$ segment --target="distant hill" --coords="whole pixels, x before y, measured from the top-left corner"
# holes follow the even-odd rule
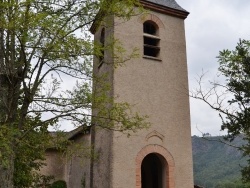
[[[241,176],[241,166],[246,166],[246,158],[242,158],[242,153],[238,149],[216,141],[211,141],[214,140],[224,139],[221,137],[206,137],[206,139],[197,136],[193,136],[192,139],[193,150],[194,172],[194,178],[195,184],[203,186],[206,188],[220,188],[224,187],[227,188],[231,187],[234,188],[238,187],[234,183],[237,179],[239,183]],[[230,144],[238,146],[242,145],[244,143],[243,139],[241,137],[237,138]],[[244,187],[241,184],[239,187]],[[229,186],[230,184],[234,185]]]

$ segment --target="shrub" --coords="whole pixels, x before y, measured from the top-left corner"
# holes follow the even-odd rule
[[[54,182],[53,182],[51,186],[49,187],[52,188],[67,188],[67,185],[65,181],[63,180],[59,180]]]

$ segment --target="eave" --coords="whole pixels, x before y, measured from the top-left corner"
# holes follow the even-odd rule
[[[170,15],[176,17],[183,18],[181,19],[186,19],[189,14],[189,12],[175,9],[168,7],[160,5],[150,2],[144,0],[140,0],[141,5],[142,4],[145,9],[149,9],[163,14]]]

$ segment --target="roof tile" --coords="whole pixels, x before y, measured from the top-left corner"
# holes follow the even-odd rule
[[[179,6],[175,0],[144,0],[158,5],[160,5],[171,8],[178,10],[188,12],[180,6]]]

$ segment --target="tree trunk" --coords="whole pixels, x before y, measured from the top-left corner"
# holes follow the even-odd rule
[[[5,167],[1,165],[0,166],[0,188],[14,188],[13,182],[14,168],[14,157],[10,157],[9,161],[8,161],[9,163],[7,167]]]
[[[13,183],[14,169],[14,156],[8,156],[7,152],[8,153],[13,153],[10,151],[14,148],[10,145],[7,144],[9,143],[5,143],[4,147],[0,147],[0,188],[12,188],[14,187]],[[8,95],[9,95],[8,91],[8,87],[6,87],[6,83],[8,79],[6,75],[5,68],[4,57],[3,50],[4,52],[3,45],[4,41],[3,37],[3,31],[0,27],[0,78],[0,128],[6,123],[7,115],[7,107]],[[5,135],[4,132],[3,135]]]

